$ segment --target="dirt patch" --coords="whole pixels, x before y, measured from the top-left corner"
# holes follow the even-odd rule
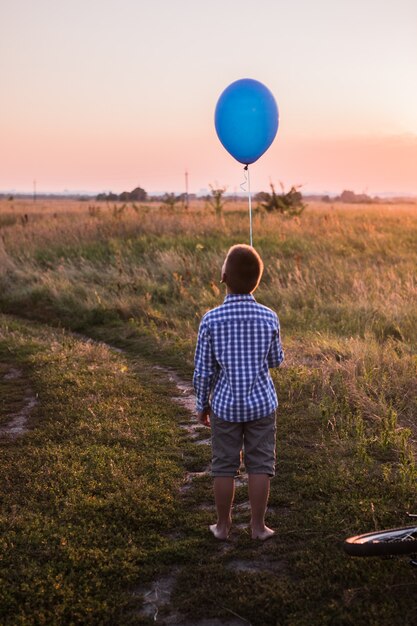
[[[181,405],[191,413],[195,414],[196,410],[196,407],[194,391],[192,385],[188,382],[181,379],[175,371],[170,368],[159,366],[154,366],[154,369],[163,373],[171,383],[174,383],[178,392],[179,396],[173,396],[171,399]]]
[[[160,624],[166,626],[241,626],[251,624],[248,620],[238,617],[225,621],[218,619],[206,619],[190,621],[184,618],[178,612],[173,611],[170,603],[172,594],[178,574],[178,569],[170,574],[160,578],[152,583],[149,587],[140,587],[134,591],[134,596],[141,597],[143,602],[143,607],[139,612],[139,616],[152,619],[155,624]]]
[[[148,587],[140,587],[134,591],[133,595],[143,598],[143,606],[139,613],[140,616],[151,618],[156,623],[161,623],[160,611],[170,606],[171,595],[177,578],[178,571],[176,570],[170,574],[160,578],[155,581]],[[165,616],[163,620],[163,624],[171,624],[180,623],[177,621],[168,621],[171,619],[177,620],[178,618],[175,614],[169,617]]]
[[[180,422],[180,428],[186,432],[190,439],[197,442],[198,439],[201,435],[203,431],[207,431],[207,428],[195,421],[189,421],[185,422]]]
[[[210,475],[210,466],[204,470],[199,472],[187,472],[185,476],[183,484],[180,489],[180,493],[183,494],[189,491],[192,487],[193,481],[197,478],[202,478]]]
[[[250,505],[249,501],[245,501],[245,502],[235,504],[234,503],[233,508],[236,513],[246,512],[249,512],[250,510]]]
[[[8,421],[0,426],[0,436],[5,436],[15,438],[27,432],[28,428],[28,421],[34,408],[37,404],[37,398],[29,384],[25,384],[24,378],[24,374],[22,370],[13,366],[8,366],[2,377],[4,381],[11,383],[19,381],[19,388],[23,392],[20,401],[21,406],[18,411],[13,411],[7,414]]]
[[[195,440],[195,444],[198,445],[211,445],[211,438],[207,438],[209,439],[203,439]]]
[[[14,380],[22,378],[23,374],[21,370],[14,367],[10,367],[6,374],[4,374],[3,379],[7,381]]]
[[[261,561],[257,561],[241,560],[238,559],[229,561],[226,567],[234,571],[251,573],[270,572],[271,570],[267,563]]]
[[[248,482],[248,478],[247,473],[243,473],[241,474],[235,478],[235,487],[237,488],[242,487],[246,487]]]
[[[235,619],[224,622],[216,618],[214,619],[202,619],[197,621],[187,622],[182,622],[177,626],[242,626],[250,624],[248,620],[243,617],[238,617]]]

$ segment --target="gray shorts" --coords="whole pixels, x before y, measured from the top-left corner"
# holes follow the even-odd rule
[[[234,476],[238,474],[241,462],[241,455],[242,449],[245,468],[248,474],[267,474],[272,477],[275,475],[276,411],[266,417],[241,423],[231,422],[220,419],[213,414],[210,415],[212,450],[212,476]]]

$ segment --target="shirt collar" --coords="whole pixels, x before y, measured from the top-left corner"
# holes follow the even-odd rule
[[[256,302],[255,297],[251,294],[227,294],[225,298],[224,303],[232,303],[241,301],[250,302]]]

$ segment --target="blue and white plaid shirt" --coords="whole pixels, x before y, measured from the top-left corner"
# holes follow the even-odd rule
[[[269,368],[278,367],[284,358],[280,337],[280,327],[277,315],[270,309],[256,302],[252,294],[228,294],[223,304],[205,314],[200,325],[195,356],[195,368],[193,382],[197,400],[197,411],[201,411],[210,406],[214,414],[221,419],[232,422],[245,422],[265,417],[274,411],[279,405],[274,385],[269,373]]]

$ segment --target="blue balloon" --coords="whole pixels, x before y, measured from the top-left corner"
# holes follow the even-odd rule
[[[265,85],[256,80],[247,78],[235,81],[223,91],[218,100],[215,112],[215,126],[217,134],[223,146],[236,160],[246,165],[253,163],[267,150],[272,143],[277,133],[279,120],[278,106],[272,93]]]

